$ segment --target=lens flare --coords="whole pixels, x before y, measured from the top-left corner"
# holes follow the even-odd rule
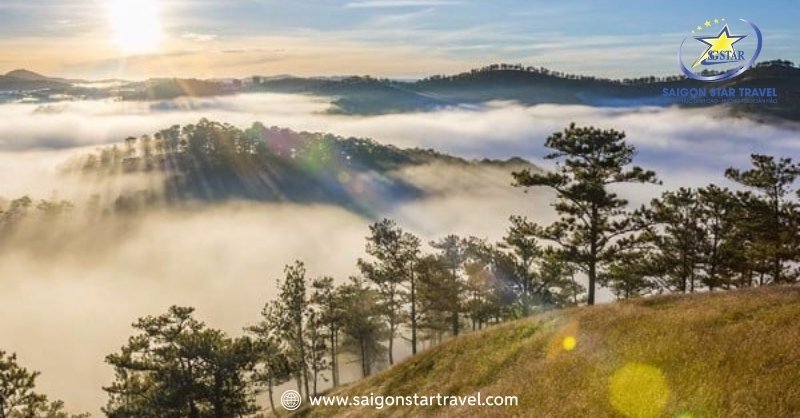
[[[609,395],[612,406],[621,414],[629,418],[652,418],[661,416],[668,400],[670,395],[670,391],[663,373],[656,367],[640,363],[630,363],[617,371],[611,378],[609,389]]]
[[[575,337],[572,336],[568,336],[564,338],[562,342],[562,346],[565,351],[571,351],[576,348],[577,342],[577,341]]]
[[[555,359],[564,354],[573,351],[577,346],[578,336],[580,335],[579,328],[579,323],[573,320],[565,323],[558,324],[556,329],[549,341],[548,345],[547,358],[550,359]]]

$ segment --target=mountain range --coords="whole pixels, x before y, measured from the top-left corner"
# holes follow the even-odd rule
[[[267,80],[251,88],[256,90],[286,93],[302,93],[334,97],[332,112],[348,114],[377,114],[424,111],[453,106],[476,105],[494,100],[513,101],[528,105],[545,104],[570,104],[596,106],[668,106],[674,104],[674,100],[662,95],[663,89],[690,88],[765,88],[775,88],[779,95],[778,104],[737,104],[730,107],[731,113],[759,117],[773,117],[791,120],[800,120],[800,69],[786,61],[773,61],[760,64],[737,78],[725,82],[709,84],[679,76],[614,80],[552,72],[546,69],[504,64],[494,65],[451,76],[435,76],[413,82],[404,82],[368,77],[353,77],[342,80],[324,80],[304,78],[290,78]]]
[[[367,76],[308,78],[290,76],[270,77],[255,76],[245,79],[211,80],[160,78],[134,82],[121,81],[110,87],[85,81],[48,77],[26,70],[15,70],[0,77],[0,91],[13,100],[23,97],[43,101],[61,98],[65,95],[82,98],[114,97],[124,100],[167,100],[183,96],[205,97],[242,93],[268,92],[325,96],[331,98],[331,113],[362,115],[429,111],[449,107],[478,105],[491,101],[515,101],[526,105],[547,104],[572,104],[619,107],[638,106],[669,106],[675,104],[674,99],[662,95],[663,89],[692,88],[774,88],[778,94],[777,103],[740,104],[726,105],[731,114],[762,119],[772,118],[800,121],[800,69],[788,61],[777,60],[759,64],[735,79],[719,83],[704,83],[681,76],[655,77],[615,80],[554,72],[544,68],[507,64],[496,64],[450,76],[438,75],[415,81],[401,81]],[[681,104],[681,106],[709,106],[709,104]]]

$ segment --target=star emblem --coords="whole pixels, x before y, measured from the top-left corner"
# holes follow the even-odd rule
[[[695,62],[692,67],[695,67],[701,64],[709,56],[709,52],[728,52],[732,54],[735,53],[734,44],[747,36],[745,35],[731,35],[728,27],[726,24],[719,33],[717,36],[701,36],[695,37],[695,39],[707,45],[708,47]]]

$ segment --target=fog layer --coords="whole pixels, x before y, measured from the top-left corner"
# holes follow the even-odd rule
[[[18,352],[22,363],[41,372],[41,390],[65,401],[71,409],[96,412],[106,399],[99,387],[110,382],[112,370],[101,362],[105,355],[117,350],[131,332],[129,325],[139,316],[162,313],[172,304],[196,306],[200,319],[236,335],[243,326],[256,321],[261,307],[273,294],[284,265],[296,259],[306,260],[311,276],[326,274],[342,279],[355,272],[355,260],[362,255],[369,220],[337,207],[241,202],[153,211],[127,219],[79,220],[43,233],[18,236],[0,253],[0,348]],[[476,108],[445,109],[438,112],[361,117],[325,114],[330,104],[324,99],[302,96],[255,94],[220,98],[158,102],[76,102],[0,105],[0,196],[77,199],[88,195],[99,186],[60,176],[58,169],[68,158],[95,147],[177,124],[192,123],[203,117],[244,127],[256,121],[297,130],[324,131],[347,136],[363,136],[404,147],[426,147],[470,158],[523,156],[545,167],[543,139],[572,122],[622,129],[639,150],[639,163],[658,171],[669,187],[720,181],[724,167],[745,165],[752,151],[793,157],[800,153],[797,127],[726,118],[717,110],[687,110],[672,108],[594,108],[582,106],[522,106],[512,103],[494,103]],[[452,233],[498,239],[503,235],[509,214],[522,214],[544,222],[553,218],[548,206],[552,195],[541,192],[527,194],[510,186],[512,179],[506,169],[435,165],[405,169],[401,176],[429,193],[425,199],[394,205],[384,214],[427,241]],[[664,189],[655,187],[626,190],[634,202],[642,202]]]

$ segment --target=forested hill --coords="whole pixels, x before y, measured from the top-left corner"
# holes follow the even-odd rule
[[[580,104],[602,106],[672,105],[672,100],[662,97],[663,88],[698,87],[773,87],[778,90],[780,99],[778,104],[738,105],[730,107],[734,113],[758,116],[769,116],[792,120],[800,120],[800,69],[787,61],[773,61],[763,63],[732,80],[711,85],[681,76],[659,77],[614,80],[551,71],[545,68],[506,64],[497,64],[450,76],[434,76],[415,82],[406,82],[368,77],[352,77],[341,79],[293,78],[266,79],[250,87],[249,90],[289,93],[306,93],[336,97],[333,111],[350,114],[381,114],[395,112],[423,111],[449,106],[477,104],[493,100],[513,100],[525,104]]]
[[[140,174],[153,174],[164,183],[145,189],[135,189],[119,196],[115,204],[124,209],[160,202],[175,203],[190,200],[212,201],[230,199],[308,203],[333,203],[361,213],[372,213],[395,202],[422,197],[426,192],[404,179],[402,172],[404,168],[429,164],[446,164],[470,168],[500,167],[510,172],[514,169],[534,167],[523,159],[469,161],[428,149],[403,149],[362,138],[346,138],[324,133],[297,132],[256,123],[244,130],[230,125],[202,119],[197,123],[184,126],[176,125],[149,135],[128,138],[122,143],[100,149],[71,163],[66,170],[105,179]]]

